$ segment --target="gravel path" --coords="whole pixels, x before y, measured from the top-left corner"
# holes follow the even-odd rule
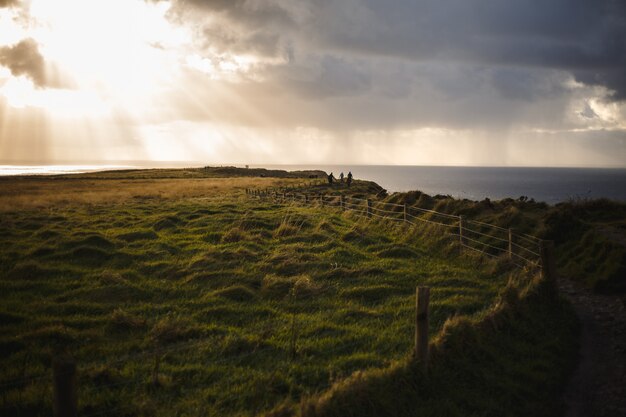
[[[562,294],[572,303],[581,321],[580,358],[579,365],[566,390],[565,399],[568,408],[565,417],[626,417],[626,311],[623,300],[616,296],[596,294],[568,280],[561,279],[559,286]]]

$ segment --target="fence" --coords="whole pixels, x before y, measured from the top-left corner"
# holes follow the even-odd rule
[[[472,250],[493,258],[504,256],[508,257],[512,263],[521,268],[525,267],[542,268],[542,253],[544,241],[531,235],[516,233],[512,230],[476,220],[468,219],[464,216],[450,214],[420,207],[342,195],[304,192],[300,190],[267,188],[263,190],[255,189],[246,189],[246,194],[251,197],[258,198],[268,198],[281,203],[291,202],[322,207],[336,208],[343,211],[349,211],[358,216],[366,218],[376,218],[405,223],[412,225],[425,224],[431,225],[441,229],[443,235],[457,240],[461,248]]]

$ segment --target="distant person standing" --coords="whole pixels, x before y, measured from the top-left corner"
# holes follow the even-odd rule
[[[347,185],[349,188],[352,182],[353,176],[351,172],[349,172],[347,176]]]
[[[340,183],[343,183],[344,181],[344,174],[345,173],[341,172],[339,177],[340,181]]]
[[[334,180],[334,177],[332,171],[329,176],[328,174],[328,181],[329,185],[332,185]]]

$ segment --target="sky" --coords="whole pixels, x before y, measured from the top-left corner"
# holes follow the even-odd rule
[[[0,164],[105,163],[131,161],[172,161],[214,164],[332,164],[626,167],[626,2],[620,0],[21,0],[0,0]]]

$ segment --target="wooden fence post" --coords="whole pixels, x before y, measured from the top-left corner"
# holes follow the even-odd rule
[[[54,397],[53,408],[54,417],[76,417],[78,413],[77,400],[76,377],[76,364],[73,358],[66,355],[56,358],[53,362],[53,393]]]
[[[344,197],[342,194],[340,197],[340,206],[342,211],[345,211],[345,202]]]
[[[509,228],[508,231],[508,251],[509,259],[513,259],[513,232],[511,228]]]
[[[405,203],[403,207],[403,216],[404,222],[407,222],[408,221],[407,216],[407,204]]]
[[[423,370],[426,370],[428,366],[429,352],[429,340],[428,336],[429,326],[429,287],[417,287],[416,292],[416,309],[415,346],[415,357],[421,365]]]
[[[464,232],[463,230],[465,226],[465,217],[461,215],[460,217],[459,215],[459,239],[460,245],[461,247],[465,245]]]
[[[304,194],[304,204],[307,205],[308,205],[308,194]]]
[[[323,194],[320,193],[319,196],[320,206],[323,207],[324,205]]]
[[[556,296],[557,292],[557,279],[556,266],[554,254],[554,242],[549,240],[547,241],[541,241],[540,247],[541,261],[541,272],[542,276],[547,282],[549,291],[551,296]]]
[[[370,199],[368,199],[366,200],[367,208],[367,217],[372,217],[372,203]]]

